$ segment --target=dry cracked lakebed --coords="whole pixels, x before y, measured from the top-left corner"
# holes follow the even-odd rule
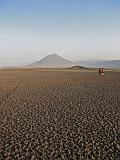
[[[23,69],[19,70],[0,70],[0,160],[120,160],[120,72],[106,72],[105,77],[99,77],[96,72],[87,72],[60,70],[51,70],[31,69],[25,70]]]

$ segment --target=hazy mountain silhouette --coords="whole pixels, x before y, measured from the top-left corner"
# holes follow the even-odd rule
[[[54,67],[52,68],[59,67],[69,67],[73,65],[73,62],[70,61],[56,54],[51,54],[53,55],[49,55],[39,61],[36,62],[29,65],[29,67],[41,67],[45,68],[43,67],[47,68],[51,68]]]
[[[79,65],[87,67],[98,67],[111,68],[120,68],[120,60],[109,60],[111,61],[103,60],[102,61],[100,60],[87,61],[89,60],[85,61],[79,61],[78,60],[77,65]]]
[[[76,62],[73,62],[62,57],[56,54],[51,54],[53,55],[49,55],[39,61],[33,63],[27,66],[28,67],[44,68],[55,68],[59,67],[57,68],[71,67],[77,65],[87,67],[95,67],[99,68],[97,67],[112,68],[120,68],[120,60],[113,60],[109,61],[105,60],[94,60],[96,59],[90,60],[84,60]]]

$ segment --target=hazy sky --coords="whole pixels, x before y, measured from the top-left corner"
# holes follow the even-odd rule
[[[39,60],[45,56],[51,54],[55,54],[55,53],[74,61],[86,58],[109,59],[120,59],[120,0],[0,0],[0,65],[10,65],[23,64],[30,63],[34,61]]]

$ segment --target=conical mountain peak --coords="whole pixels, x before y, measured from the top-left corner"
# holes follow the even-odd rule
[[[52,68],[59,67],[68,67],[73,65],[73,62],[70,61],[62,57],[57,54],[52,54],[50,55],[49,55],[45,57],[39,61],[36,62],[30,65],[32,67],[41,67],[45,68],[43,67],[47,68],[51,68],[54,67]]]

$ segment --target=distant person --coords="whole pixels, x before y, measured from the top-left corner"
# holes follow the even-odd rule
[[[104,68],[99,68],[99,72],[98,70],[99,74],[100,75],[104,75]]]

